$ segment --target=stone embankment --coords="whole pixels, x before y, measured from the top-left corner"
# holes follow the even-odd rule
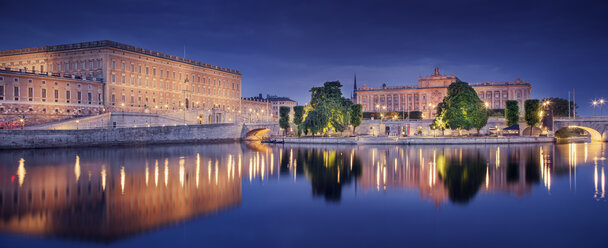
[[[100,146],[125,145],[139,145],[156,144],[179,143],[199,143],[222,142],[232,142],[241,140],[244,130],[242,124],[208,124],[204,125],[185,125],[157,127],[115,128],[70,130],[0,130],[0,149],[44,148],[67,147]]]
[[[534,143],[551,143],[555,142],[555,138],[551,137],[537,137],[521,136],[499,137],[400,137],[372,137],[361,136],[357,137],[343,137],[339,138],[317,137],[283,138],[277,138],[277,142],[291,143],[314,144],[350,144],[354,145],[381,144],[404,145],[417,145],[452,144],[511,144]]]

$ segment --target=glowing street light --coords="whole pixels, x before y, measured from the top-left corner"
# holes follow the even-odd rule
[[[600,116],[603,117],[603,106],[606,101],[602,98],[599,100],[600,108]]]
[[[594,116],[596,116],[596,108],[599,103],[597,100],[593,100],[592,103],[592,104],[594,111]]]

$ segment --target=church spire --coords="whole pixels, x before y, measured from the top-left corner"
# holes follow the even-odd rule
[[[351,100],[356,101],[357,95],[356,91],[357,89],[356,73],[354,73],[354,84],[353,91],[352,95]]]

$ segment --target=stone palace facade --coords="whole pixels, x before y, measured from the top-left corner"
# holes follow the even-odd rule
[[[362,104],[364,112],[398,112],[421,111],[424,118],[434,118],[437,104],[439,104],[447,94],[448,87],[451,83],[460,81],[460,79],[453,75],[441,75],[437,66],[432,75],[423,77],[419,75],[418,85],[393,86],[369,87],[364,84],[362,88],[357,88],[355,79],[353,98],[356,103]],[[469,83],[475,90],[488,107],[492,109],[505,109],[505,100],[517,100],[521,111],[523,110],[523,105],[524,101],[530,98],[531,90],[531,84],[518,78],[516,80],[504,82],[491,82]]]
[[[158,113],[182,110],[205,109],[217,112],[234,112],[240,109],[242,75],[239,71],[116,42],[105,40],[70,44],[0,51],[0,115],[4,117],[15,115],[61,115],[66,118],[74,116],[106,112],[147,112]]]

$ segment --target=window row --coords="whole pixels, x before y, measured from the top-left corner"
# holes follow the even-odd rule
[[[17,101],[24,99],[26,99],[29,101],[34,101],[35,94],[34,92],[34,88],[30,87],[27,88],[26,96],[22,96],[21,91],[21,87],[15,85],[12,90],[12,100]],[[61,91],[57,89],[53,89],[51,98],[53,98],[55,102],[59,102],[60,98],[61,97],[69,104],[72,99],[72,91],[68,90],[64,91]],[[9,100],[8,96],[6,93],[6,86],[0,84],[0,100]],[[39,96],[42,102],[46,102],[48,96],[46,88],[41,88]],[[86,92],[86,100],[89,104],[93,104],[94,94],[96,93],[90,92]],[[76,100],[76,103],[82,103],[83,99],[83,94],[81,91],[77,91],[75,100]],[[103,99],[101,93],[97,93],[97,102],[101,104]],[[60,96],[60,92],[66,93],[63,96]]]

